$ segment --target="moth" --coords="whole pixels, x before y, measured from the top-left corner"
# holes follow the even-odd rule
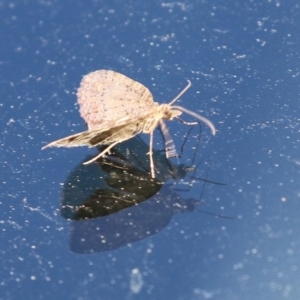
[[[43,147],[42,149],[53,147],[72,147],[83,146],[94,147],[100,145],[108,145],[108,147],[95,157],[83,164],[88,164],[93,162],[107,153],[116,145],[125,141],[141,133],[150,134],[149,156],[151,173],[151,177],[155,179],[155,170],[153,160],[153,132],[159,125],[165,139],[166,158],[177,156],[174,143],[170,135],[164,120],[172,120],[176,118],[187,124],[195,124],[182,121],[179,117],[183,112],[188,114],[203,122],[210,128],[213,135],[215,135],[216,130],[212,122],[206,118],[181,106],[172,105],[191,87],[191,82],[169,103],[160,104],[153,101],[153,97],[149,89],[140,83],[112,70],[97,70],[84,76],[80,84],[77,94],[81,117],[85,120],[88,128],[86,131],[80,132],[52,142]]]

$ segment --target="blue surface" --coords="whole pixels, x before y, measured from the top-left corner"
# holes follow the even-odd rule
[[[299,278],[300,253],[299,122],[300,66],[299,1],[193,1],[173,2],[151,1],[120,1],[23,1],[2,3],[0,7],[1,37],[0,57],[1,161],[1,244],[0,299],[119,299],[193,299],[300,299]],[[83,121],[79,116],[75,93],[82,76],[97,69],[112,69],[139,81],[149,88],[158,102],[169,102],[191,79],[192,87],[179,101],[180,105],[204,115],[214,123],[217,129],[217,135],[213,137],[204,125],[197,160],[205,159],[198,171],[198,176],[205,176],[206,168],[210,164],[209,179],[227,183],[227,187],[205,184],[204,195],[200,200],[203,183],[197,181],[189,192],[180,194],[182,199],[194,198],[204,203],[192,213],[172,213],[157,233],[124,247],[110,251],[92,254],[80,254],[69,251],[74,223],[61,217],[60,212],[62,186],[70,174],[87,155],[92,155],[97,152],[86,148],[41,150],[42,146],[51,141],[85,129]],[[188,128],[177,122],[168,123],[178,149]],[[188,164],[192,157],[198,134],[194,133],[189,139],[183,158],[177,162]],[[236,217],[232,220],[200,214],[201,209],[215,213]],[[169,187],[177,187],[174,182],[168,181]],[[187,176],[181,184],[190,180]],[[158,133],[155,140],[160,141]]]

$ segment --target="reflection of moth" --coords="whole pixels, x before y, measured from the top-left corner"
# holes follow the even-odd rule
[[[174,99],[168,104],[159,104],[153,101],[153,97],[149,90],[141,84],[119,73],[108,70],[100,70],[87,74],[82,80],[77,94],[80,107],[80,112],[88,126],[88,130],[55,141],[43,147],[43,149],[49,147],[67,147],[86,146],[93,147],[99,145],[109,145],[107,148],[94,158],[84,164],[90,163],[103,156],[107,153],[117,144],[127,140],[142,132],[150,135],[150,147],[149,152],[151,172],[151,176],[155,178],[153,158],[153,133],[157,126],[160,125],[165,139],[166,154],[167,158],[176,156],[175,146],[166,126],[163,119],[170,120],[177,118],[184,112],[207,124],[210,128],[213,134],[215,134],[215,127],[209,120],[199,115],[180,106],[171,105],[190,87],[191,83],[189,81],[186,88]]]
[[[109,215],[130,207],[135,206],[155,196],[168,179],[175,179],[184,178],[188,172],[193,171],[194,168],[183,165],[175,165],[166,158],[164,151],[156,150],[153,151],[153,156],[155,167],[155,178],[150,178],[149,157],[146,153],[149,149],[147,144],[142,140],[140,136],[135,137],[115,146],[111,151],[110,155],[97,159],[94,164],[91,164],[85,167],[81,164],[74,170],[70,174],[64,186],[62,199],[61,213],[64,218],[75,220],[88,219]],[[102,152],[106,146],[101,146],[98,151]]]

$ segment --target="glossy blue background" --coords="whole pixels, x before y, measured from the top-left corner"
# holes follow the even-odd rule
[[[299,1],[260,0],[246,1],[110,1],[34,1],[2,2],[0,6],[1,40],[0,54],[1,168],[1,204],[0,208],[1,244],[0,299],[179,299],[300,299],[299,281],[300,248],[299,227],[300,192],[299,183],[299,56],[300,42]],[[168,102],[185,86],[187,78],[193,82],[192,88],[179,100],[181,105],[205,115],[214,123],[218,130],[215,137],[211,137],[209,130],[205,127],[199,154],[210,166],[209,179],[228,183],[225,187],[205,185],[202,209],[235,217],[234,221],[196,213],[174,215],[167,227],[155,235],[133,244],[110,252],[82,255],[70,252],[69,245],[71,221],[67,221],[59,215],[62,186],[69,174],[87,154],[96,152],[85,148],[40,150],[42,145],[66,135],[84,130],[84,124],[78,113],[75,93],[82,76],[97,69],[113,69],[141,82],[149,88],[158,102]],[[187,127],[172,121],[170,128],[177,146],[181,144]],[[198,183],[193,186],[189,196],[199,200],[203,184]],[[191,136],[189,150],[196,139]]]

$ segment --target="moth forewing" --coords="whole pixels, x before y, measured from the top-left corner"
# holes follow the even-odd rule
[[[128,118],[123,118],[117,122],[107,121],[102,124],[98,125],[98,128],[92,129],[68,136],[52,142],[41,148],[43,149],[51,147],[70,147],[87,146],[92,147],[96,146],[104,141],[103,144],[108,144],[112,142],[108,138],[111,137],[122,129],[127,127],[128,125],[132,124],[133,120]]]
[[[105,145],[119,141],[127,140],[141,132],[142,127],[137,125],[136,123],[133,127],[131,122],[130,124],[126,124],[118,126],[113,127],[106,130],[100,129],[89,130],[72,135],[66,137],[55,141],[48,144],[41,149],[44,149],[50,147],[74,147],[83,146],[94,147],[101,144]]]
[[[95,133],[92,133],[88,131],[84,131],[76,134],[71,135],[66,137],[52,142],[42,147],[42,150],[51,147],[69,147],[88,146],[88,142],[91,138],[91,137],[95,135]]]

